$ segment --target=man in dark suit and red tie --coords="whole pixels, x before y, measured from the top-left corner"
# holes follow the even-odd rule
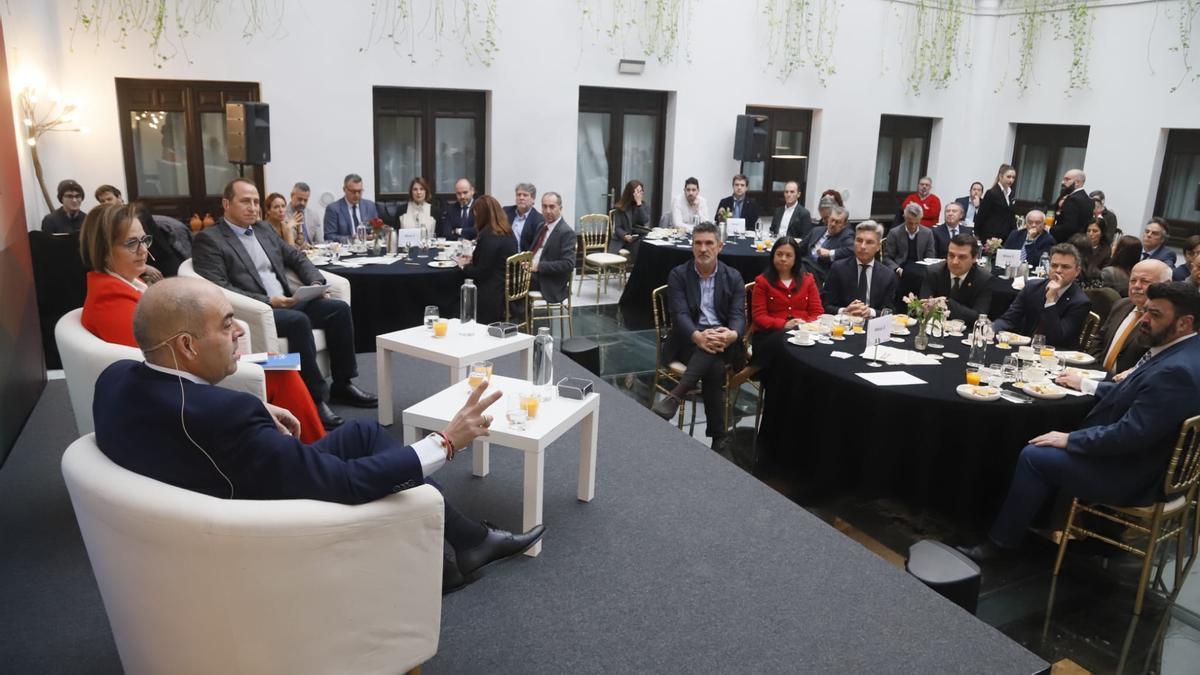
[[[976,264],[980,248],[978,240],[971,234],[959,234],[949,241],[946,261],[931,266],[927,271],[920,293],[920,298],[942,297],[946,299],[950,312],[950,318],[961,320],[968,326],[972,326],[981,314],[988,312],[991,302],[992,293],[989,287],[990,273]],[[952,208],[953,204],[947,206],[947,212]]]
[[[1006,312],[993,324],[996,332],[1010,332],[1025,336],[1040,334],[1045,336],[1047,345],[1061,349],[1077,349],[1080,333],[1091,306],[1090,300],[1079,284],[1074,283],[1081,270],[1081,259],[1078,251],[1072,244],[1062,243],[1050,248],[1050,276],[1046,279],[1030,279]]]
[[[877,258],[883,235],[883,227],[871,219],[856,225],[855,232],[854,256],[838,260],[831,267],[821,294],[822,305],[827,312],[867,318],[875,316],[885,308],[890,308],[895,304],[897,275]]]
[[[1196,336],[1200,299],[1197,289],[1183,282],[1155,283],[1147,289],[1146,311],[1137,327],[1149,348],[1134,366],[1117,378],[1101,382],[1070,374],[1059,376],[1058,383],[1096,396],[1098,400],[1077,431],[1051,431],[1033,438],[1020,454],[1008,495],[985,542],[962,551],[978,561],[993,560],[1010,554],[1021,544],[1024,534],[1045,502],[1057,491],[1078,499],[1116,506],[1142,506],[1162,497],[1165,472],[1183,422],[1200,413],[1200,339]]]

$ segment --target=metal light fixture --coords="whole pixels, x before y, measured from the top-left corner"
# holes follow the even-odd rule
[[[44,134],[51,131],[62,132],[90,132],[87,128],[76,125],[76,105],[72,102],[63,99],[56,93],[50,92],[48,101],[41,101],[38,86],[28,85],[21,88],[18,95],[18,101],[26,134],[26,143],[30,146],[35,175],[48,209],[54,208],[44,181],[43,172],[38,151],[38,139]]]

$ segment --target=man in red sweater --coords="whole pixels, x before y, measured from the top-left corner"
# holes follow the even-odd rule
[[[925,227],[931,228],[937,225],[941,212],[941,203],[939,198],[932,193],[932,181],[930,177],[926,176],[919,179],[917,192],[910,194],[901,204],[900,212],[903,213],[904,208],[911,203],[917,203],[923,210],[923,215],[920,223]]]

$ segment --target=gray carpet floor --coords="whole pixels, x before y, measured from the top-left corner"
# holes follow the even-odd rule
[[[542,555],[499,565],[481,580],[444,600],[440,651],[425,667],[426,672],[743,672],[1036,673],[1047,666],[1042,660],[893,567],[594,377],[602,398],[595,500],[584,505],[575,499],[579,434],[571,431],[548,449],[545,465],[545,537]],[[0,662],[6,672],[91,673],[120,672],[115,649],[58,468],[60,454],[75,434],[64,382],[51,382],[0,476]],[[490,476],[480,479],[470,476],[470,457],[462,456],[435,474],[449,499],[469,515],[512,529],[520,527],[521,455],[493,445]],[[442,368],[400,357],[395,365],[396,413],[444,385]],[[360,355],[361,383],[375,382],[373,354]],[[517,376],[516,358],[497,360],[497,373]],[[587,375],[570,362],[556,364],[563,374]],[[338,410],[349,416],[373,417],[374,411]]]

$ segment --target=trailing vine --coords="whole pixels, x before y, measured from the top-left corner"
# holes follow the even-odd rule
[[[1200,79],[1200,74],[1193,73],[1193,68],[1190,62],[1190,54],[1192,27],[1200,10],[1200,0],[1180,0],[1180,11],[1177,28],[1179,42],[1169,50],[1180,54],[1184,67],[1184,71],[1179,81],[1170,90],[1171,94],[1179,89],[1187,79],[1190,73],[1193,81]]]
[[[690,27],[695,0],[648,0],[640,3],[630,0],[579,0],[581,34],[590,26],[594,35],[593,46],[603,41],[609,53],[625,56],[635,53],[648,58],[653,57],[661,63],[673,62],[682,53],[684,60],[690,62]]]
[[[832,56],[838,25],[838,16],[841,6],[839,0],[767,0],[762,11],[767,23],[768,45],[768,67],[776,68],[780,81],[785,81],[800,68],[812,67],[821,85],[825,87],[828,78],[837,72]]]
[[[1092,21],[1094,17],[1087,0],[1067,0],[1061,14],[1056,14],[1055,26],[1055,39],[1068,39],[1072,46],[1072,58],[1067,91],[1069,96],[1071,91],[1085,89],[1090,85],[1089,72]]]
[[[1087,88],[1090,84],[1089,71],[1092,34],[1093,12],[1087,0],[1023,0],[1023,9],[1018,16],[1016,30],[1011,34],[1018,37],[1019,66],[1016,81],[1019,95],[1023,95],[1028,89],[1034,77],[1033,71],[1045,27],[1050,23],[1053,27],[1053,38],[1060,40],[1069,40],[1072,47],[1072,61],[1068,76],[1067,93]]]
[[[901,63],[907,63],[906,80],[911,94],[919,96],[926,83],[937,89],[946,89],[955,78],[963,65],[970,69],[970,44],[964,38],[964,27],[969,11],[964,0],[916,0],[908,4],[912,9],[906,20],[900,16],[900,4],[895,4],[895,13],[904,25],[901,35]]]
[[[498,0],[457,0],[449,11],[444,0],[430,0],[422,22],[414,9],[413,0],[377,0],[373,2],[367,44],[358,51],[363,52],[379,42],[390,42],[394,49],[404,50],[411,63],[417,63],[418,37],[423,36],[432,39],[434,60],[443,57],[442,44],[455,41],[463,46],[468,61],[475,61],[485,66],[491,66],[499,49],[496,6]]]

